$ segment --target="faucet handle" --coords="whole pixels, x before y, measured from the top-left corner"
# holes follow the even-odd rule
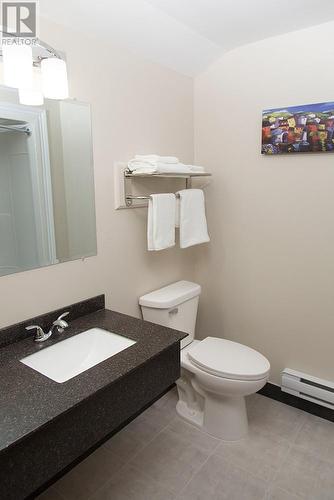
[[[66,317],[69,313],[70,312],[64,312],[54,321],[52,327],[56,327],[58,332],[61,333],[63,333],[64,329],[68,327],[69,326],[67,322],[62,318]]]
[[[40,326],[36,325],[31,325],[25,328],[28,331],[32,330],[36,330],[36,334],[35,339],[36,341],[40,341],[45,338],[45,334],[43,329]]]
[[[67,312],[62,313],[57,319],[57,321],[62,320],[62,319],[70,314],[68,310]]]

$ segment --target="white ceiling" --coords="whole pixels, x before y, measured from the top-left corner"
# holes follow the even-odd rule
[[[61,24],[86,32],[105,41],[124,46],[148,59],[190,76],[194,76],[203,70],[224,52],[245,44],[273,36],[334,20],[334,0],[322,0],[317,2],[313,0],[97,0],[40,0],[41,15]]]

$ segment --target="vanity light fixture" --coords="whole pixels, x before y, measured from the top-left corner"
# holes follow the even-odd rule
[[[34,43],[28,44],[22,43],[22,39],[3,37],[2,40],[6,39],[6,43],[3,42],[0,48],[0,61],[3,60],[4,84],[10,87],[18,88],[19,94],[19,100],[21,104],[30,105],[42,105],[45,98],[62,100],[69,97],[67,73],[66,63],[63,58],[57,51],[47,44],[39,39],[34,39]],[[3,33],[0,27],[0,32]]]
[[[42,92],[41,75],[41,71],[39,67],[33,67],[33,72],[32,81],[30,86],[23,86],[18,89],[19,97],[19,101],[21,104],[35,106],[39,106],[43,105],[44,101],[44,96]]]
[[[65,61],[59,58],[54,57],[52,58],[46,58],[41,61],[42,90],[42,92],[46,98],[55,99],[64,99],[68,98],[69,94],[68,87],[67,70]]]
[[[26,105],[39,106],[43,105],[44,101],[44,97],[42,92],[40,90],[32,88],[21,88],[18,90],[19,96],[19,102],[22,104]]]
[[[4,45],[2,48],[3,61],[4,83],[7,86],[17,88],[24,86],[22,85],[30,86],[32,82],[33,61],[32,50],[31,46],[21,45]]]

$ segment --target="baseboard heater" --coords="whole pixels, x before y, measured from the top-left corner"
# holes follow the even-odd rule
[[[282,391],[329,408],[334,410],[334,382],[332,382],[312,376],[287,368],[282,371],[282,385],[281,387]]]

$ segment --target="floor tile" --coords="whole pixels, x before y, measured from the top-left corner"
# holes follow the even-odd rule
[[[177,498],[179,500],[261,500],[265,498],[267,484],[260,479],[255,478],[243,470],[229,463],[224,459],[216,455],[212,455],[205,464],[193,478],[182,492]]]
[[[149,445],[136,455],[132,462],[132,464],[155,479],[173,493],[178,493],[186,484],[190,480],[192,476],[206,460],[210,453],[210,445],[213,450],[216,445],[216,440],[209,440],[209,445],[202,440],[201,432],[194,428],[188,431],[191,435],[185,436],[170,429],[163,430]],[[200,436],[195,437],[198,433]]]
[[[173,500],[174,496],[170,493],[162,486],[153,479],[148,477],[147,475],[131,466],[127,466],[118,474],[92,497],[91,500]]]
[[[290,446],[289,441],[274,434],[263,434],[253,429],[250,429],[248,437],[240,441],[234,443],[222,442],[217,449],[215,453],[228,461],[240,467],[254,475],[266,481],[271,481],[287,454]]]
[[[124,465],[117,455],[108,450],[103,447],[102,446],[61,479],[55,485],[58,492],[67,500],[87,500],[99,488],[104,484],[111,479],[114,474]]]
[[[334,500],[334,424],[257,394],[247,398],[250,426],[249,437],[237,443],[229,443],[218,440],[185,422],[176,415],[177,392],[173,389],[132,422],[124,429],[39,497],[38,500],[218,500]]]
[[[305,497],[298,496],[281,489],[282,488],[273,487],[268,493],[266,497],[266,500],[303,500]]]
[[[305,412],[258,394],[253,395],[253,401],[248,410],[249,424],[250,430],[253,429],[263,433],[273,433],[279,436],[284,436],[286,439],[291,440],[295,438],[305,420],[306,416]]]
[[[209,435],[208,434],[192,425],[185,422],[179,417],[176,417],[174,421],[166,429],[174,432],[179,438],[187,441],[197,446],[202,450],[210,454],[221,442],[220,440]]]
[[[175,414],[176,414],[176,405],[178,401],[178,394],[176,386],[169,391],[161,398],[155,402],[153,406],[157,407],[163,410],[169,411]]]
[[[57,490],[55,485],[53,485],[50,487],[44,492],[35,499],[37,500],[66,500]]]
[[[304,448],[311,453],[318,455],[323,459],[331,461],[334,463],[334,423],[333,423],[312,415],[307,415],[306,420],[296,437],[295,444]]]
[[[275,485],[291,493],[302,496],[307,500],[334,500],[334,464],[320,458],[297,446],[293,446],[290,451],[286,459],[284,464],[275,479]]]
[[[176,416],[175,406],[177,400],[172,390],[172,394],[168,393],[166,395],[131,422],[127,426],[105,443],[105,446],[119,456],[121,460],[128,461],[136,453],[140,450],[160,432],[164,428],[173,421]]]

